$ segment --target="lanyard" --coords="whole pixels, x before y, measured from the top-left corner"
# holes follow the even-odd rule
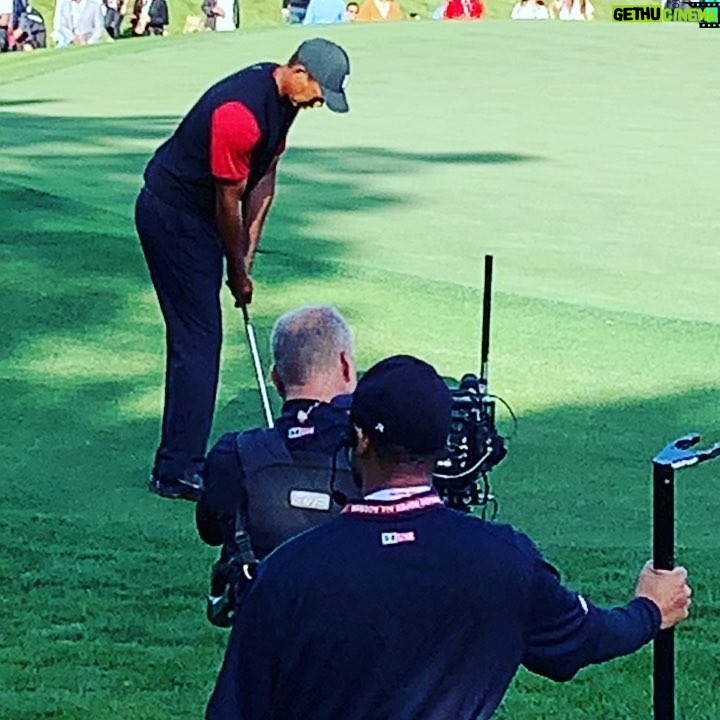
[[[418,510],[437,505],[443,505],[443,500],[434,492],[431,494],[418,496],[397,502],[382,504],[358,503],[351,503],[344,506],[341,513],[351,515],[364,515],[387,516]]]

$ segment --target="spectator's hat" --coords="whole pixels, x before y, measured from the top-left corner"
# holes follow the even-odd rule
[[[320,38],[304,41],[299,47],[296,54],[298,62],[305,67],[310,74],[320,85],[323,91],[325,102],[330,110],[341,113],[347,112],[349,108],[344,89],[349,78],[350,70],[349,58],[345,50],[338,45],[328,40]]]
[[[398,355],[384,360],[375,365],[362,376],[353,395],[350,415],[353,422],[368,433],[377,442],[387,446],[398,446],[416,455],[429,455],[441,453],[445,449],[450,426],[451,405],[452,401],[450,390],[432,366],[423,361],[409,355]]]

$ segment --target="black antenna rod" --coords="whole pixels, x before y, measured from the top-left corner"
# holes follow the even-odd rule
[[[491,314],[493,257],[492,255],[485,255],[484,276],[483,310],[482,321],[481,350],[481,362],[479,383],[481,392],[486,394],[488,383],[488,367],[490,332],[490,318]]]

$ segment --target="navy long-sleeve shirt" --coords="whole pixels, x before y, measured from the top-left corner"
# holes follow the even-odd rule
[[[286,543],[266,559],[236,619],[220,675],[207,711],[208,720],[420,720],[485,720],[494,713],[519,666],[558,681],[570,679],[582,667],[634,652],[654,637],[661,623],[659,608],[648,599],[635,599],[624,607],[610,610],[599,609],[562,585],[556,570],[547,563],[530,539],[510,528],[447,509],[441,504],[399,512],[387,512],[395,503],[365,501],[363,506],[381,509],[345,514]]]

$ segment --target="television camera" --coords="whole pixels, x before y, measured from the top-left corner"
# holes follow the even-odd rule
[[[438,492],[448,506],[455,509],[469,511],[474,507],[478,507],[483,517],[495,518],[499,504],[490,489],[488,473],[503,460],[507,453],[507,439],[500,434],[496,427],[496,408],[498,402],[506,406],[514,422],[516,420],[511,408],[500,398],[488,392],[489,349],[493,256],[486,254],[484,269],[484,287],[480,363],[480,375],[468,374],[463,376],[457,387],[451,389],[452,395],[451,428],[447,444],[448,454],[438,461],[433,476],[434,484]]]

